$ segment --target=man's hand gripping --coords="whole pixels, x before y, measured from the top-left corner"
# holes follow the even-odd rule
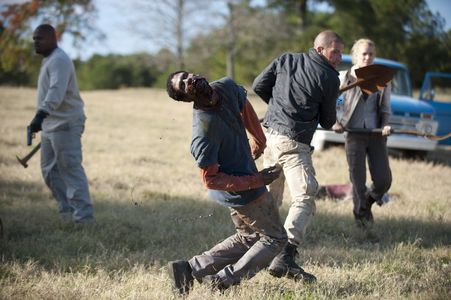
[[[281,166],[279,165],[275,165],[261,170],[261,171],[258,172],[261,174],[265,185],[267,185],[269,184],[279,177],[282,170]]]

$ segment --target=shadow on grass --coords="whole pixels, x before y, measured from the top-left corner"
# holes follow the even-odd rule
[[[306,246],[311,245],[320,245],[326,247],[330,246],[336,248],[372,248],[376,243],[379,248],[391,249],[393,246],[401,243],[408,244],[414,243],[423,248],[433,248],[436,246],[447,246],[451,245],[451,224],[445,222],[440,220],[426,222],[417,220],[414,218],[379,218],[375,216],[376,220],[374,224],[368,229],[357,228],[353,217],[351,213],[347,216],[339,216],[331,214],[318,213],[313,220],[306,238]]]
[[[95,270],[97,265],[107,270],[129,269],[139,265],[159,267],[174,259],[187,259],[210,248],[219,241],[234,233],[234,229],[227,209],[211,201],[153,193],[146,193],[136,202],[125,200],[112,200],[95,197],[96,225],[86,226],[78,226],[60,221],[56,212],[56,202],[43,194],[24,197],[21,192],[41,190],[42,186],[32,185],[25,182],[0,182],[0,214],[4,227],[4,236],[1,242],[0,248],[3,261],[14,261],[25,262],[30,260],[52,271],[71,271],[91,269]],[[352,217],[318,213],[309,229],[303,250],[314,249],[320,247],[326,249],[324,255],[344,260],[349,259],[344,255],[336,255],[337,251],[343,253],[351,251],[371,250],[375,244],[374,240],[370,240],[355,228]],[[378,251],[390,251],[394,245],[401,243],[414,243],[421,239],[421,247],[431,248],[437,245],[450,245],[450,225],[439,221],[421,222],[413,219],[378,219],[373,233],[380,239],[376,242]],[[282,215],[286,215],[286,211],[282,211]],[[323,263],[320,257],[318,263]]]
[[[451,165],[451,146],[439,145],[436,150],[429,153],[426,157],[426,161],[431,162],[435,164],[439,164],[444,165],[450,167]]]

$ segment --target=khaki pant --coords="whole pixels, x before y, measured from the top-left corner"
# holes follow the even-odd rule
[[[285,183],[286,180],[291,196],[291,204],[284,226],[287,232],[289,243],[299,246],[303,240],[308,226],[312,218],[316,211],[315,198],[318,188],[318,184],[315,177],[315,172],[311,158],[312,150],[310,146],[296,141],[269,129],[267,133],[267,146],[263,155],[264,161],[264,166],[267,167],[279,164],[283,169],[281,176],[267,187],[280,207],[282,203]]]
[[[279,216],[277,207],[270,193],[265,193],[261,197],[247,205],[239,207],[230,208],[231,217],[237,232],[207,251],[190,259],[189,263],[192,269],[192,275],[200,281],[207,275],[217,274],[223,285],[228,286],[238,284],[243,277],[250,278],[254,276],[258,271],[268,266],[274,257],[280,252],[287,242],[287,237]]]

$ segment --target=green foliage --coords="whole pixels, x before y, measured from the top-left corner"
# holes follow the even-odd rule
[[[332,29],[341,35],[345,42],[345,52],[348,53],[354,41],[365,36],[376,42],[378,56],[400,61],[408,65],[415,87],[419,86],[426,70],[451,72],[451,31],[444,32],[444,21],[438,14],[434,14],[428,9],[425,0],[404,0],[400,1],[384,0],[316,0],[294,1],[268,0],[264,6],[252,6],[250,0],[237,0],[229,2],[227,14],[222,16],[224,25],[199,34],[191,39],[183,55],[185,59],[185,68],[204,75],[213,81],[232,71],[235,80],[244,85],[249,85],[264,67],[283,52],[306,52],[312,45],[315,37],[321,30]],[[22,4],[8,5],[0,18],[0,54],[2,58],[0,65],[0,84],[34,85],[39,67],[40,58],[32,54],[30,24],[43,19],[54,20],[59,33],[71,33],[78,42],[88,37],[86,19],[96,11],[90,0],[65,1],[59,0],[42,1],[34,0]],[[117,88],[124,86],[147,86],[164,87],[167,75],[177,69],[177,54],[163,48],[160,52],[154,55],[139,54],[127,56],[111,55],[104,57],[97,55],[85,62],[76,62],[81,89]],[[333,8],[334,12],[320,12],[311,10],[314,3],[326,2]],[[233,69],[227,66],[232,61]]]
[[[48,23],[54,26],[59,40],[65,33],[73,36],[75,44],[85,39],[88,34],[92,36],[95,32],[90,24],[90,20],[96,13],[94,5],[88,0],[74,0],[70,1],[56,0],[32,0],[17,4],[0,4],[0,84],[34,85],[40,65],[40,59],[33,55],[32,38],[32,31],[37,24],[42,23]]]
[[[221,28],[210,33],[192,40],[190,47],[187,49],[186,58],[187,66],[199,73],[204,74],[211,79],[216,79],[226,75],[226,58],[228,52],[232,52],[234,57],[235,77],[236,81],[242,84],[250,85],[259,72],[277,56],[296,47],[292,47],[293,41],[293,37],[297,35],[296,30],[288,26],[280,14],[269,9],[242,6],[233,10],[234,16],[234,25],[241,29],[236,32],[233,41],[230,37],[230,28]]]
[[[128,56],[112,55],[105,56],[95,55],[85,63],[78,62],[78,79],[80,88],[85,90],[100,89],[116,89],[122,87],[153,86],[160,72],[154,62],[154,58],[150,55],[142,53]]]
[[[331,0],[330,2],[336,10],[330,20],[330,28],[333,28],[342,35],[345,40],[347,51],[351,47],[353,42],[359,38],[366,37],[375,41],[377,48],[377,56],[397,60],[407,64],[410,70],[414,86],[418,87],[421,83],[424,73],[429,70],[451,72],[451,67],[449,61],[450,48],[449,35],[444,32],[444,20],[438,15],[432,14],[424,0],[407,0],[401,1],[379,0],[354,1],[350,0]]]

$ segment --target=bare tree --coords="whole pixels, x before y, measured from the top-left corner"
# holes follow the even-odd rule
[[[225,22],[225,38],[223,39],[226,52],[226,66],[227,76],[234,78],[235,76],[235,59],[240,53],[246,45],[257,45],[261,42],[259,40],[264,39],[266,35],[282,35],[279,30],[283,27],[275,20],[268,21],[268,16],[264,16],[264,10],[255,9],[251,4],[252,0],[226,0],[228,9],[227,15],[223,15]]]
[[[227,4],[229,10],[227,26],[226,52],[226,68],[227,76],[233,79],[235,77],[234,58],[236,52],[237,30],[238,30],[236,22],[235,13],[235,4],[230,1]]]
[[[307,0],[300,0],[299,2],[299,6],[300,24],[299,23],[301,32],[302,31],[306,28],[307,24]]]
[[[169,49],[175,53],[177,58],[177,67],[183,70],[185,63],[184,57],[185,51],[185,46],[189,39],[198,33],[207,31],[212,26],[209,14],[214,2],[207,0],[161,0],[157,1],[149,0],[136,0],[132,8],[134,18],[130,24],[132,32],[138,34],[161,48],[165,48]]]
[[[260,60],[268,51],[278,53],[281,51],[276,43],[270,42],[279,39],[287,39],[290,33],[287,29],[282,19],[276,14],[269,10],[264,6],[253,5],[252,0],[216,0],[215,4],[220,2],[224,5],[220,11],[216,11],[211,17],[221,21],[222,25],[206,35],[200,35],[192,40],[186,58],[189,63],[193,65],[205,75],[223,76],[222,70],[220,74],[217,72],[225,66],[226,76],[239,80],[247,81],[251,77],[255,76],[253,69],[242,70],[237,64],[237,59],[248,66],[260,68],[260,63],[265,64],[268,62]],[[214,55],[217,59],[225,54],[225,61],[211,60]],[[213,69],[204,66],[204,62],[210,60],[212,65]]]

